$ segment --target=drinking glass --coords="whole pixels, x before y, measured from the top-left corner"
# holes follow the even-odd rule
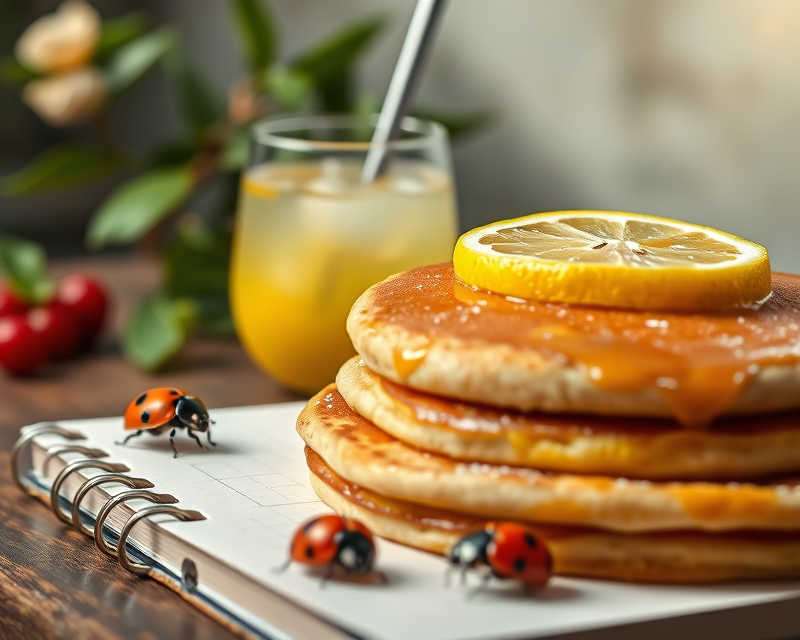
[[[377,117],[324,115],[280,117],[261,121],[253,127],[251,162],[242,177],[234,238],[231,275],[232,311],[237,332],[249,356],[263,369],[287,387],[306,393],[315,392],[333,380],[340,365],[355,352],[345,329],[346,316],[357,297],[369,287],[392,274],[417,266],[451,260],[457,232],[457,218],[447,131],[438,123],[405,117],[400,137],[386,145],[387,170],[370,184],[361,183],[360,176]]]

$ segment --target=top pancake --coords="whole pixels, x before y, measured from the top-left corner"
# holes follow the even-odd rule
[[[687,314],[591,308],[513,299],[464,285],[455,279],[451,263],[424,267],[398,274],[368,289],[354,304],[346,325],[356,349],[370,368],[389,379],[434,394],[526,411],[593,413],[609,415],[674,417],[686,424],[705,424],[719,415],[768,412],[800,407],[800,276],[773,274],[773,295],[760,309],[726,314]]]

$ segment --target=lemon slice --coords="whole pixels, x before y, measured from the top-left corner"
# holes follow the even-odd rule
[[[274,198],[278,195],[278,191],[273,187],[269,185],[258,181],[248,176],[242,177],[242,190],[247,193],[258,197],[270,199]]]
[[[755,308],[771,294],[771,271],[767,252],[763,247],[732,235],[701,226],[639,214],[598,211],[567,211],[540,214],[499,222],[469,231],[458,240],[453,257],[456,276],[464,283],[513,297],[617,308],[689,311]]]

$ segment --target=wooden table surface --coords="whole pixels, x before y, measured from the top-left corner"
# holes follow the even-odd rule
[[[4,639],[59,638],[222,639],[236,637],[154,580],[135,577],[95,549],[92,541],[56,519],[45,505],[21,492],[10,479],[9,452],[23,425],[48,420],[119,415],[135,393],[152,386],[175,386],[191,390],[213,407],[269,403],[300,399],[257,370],[235,341],[195,338],[169,369],[154,376],[144,375],[120,358],[115,340],[122,318],[135,300],[158,282],[158,269],[144,259],[104,258],[99,260],[56,264],[54,274],[78,271],[94,274],[108,286],[115,302],[108,329],[94,353],[72,361],[51,366],[34,378],[16,379],[0,374],[0,636]]]

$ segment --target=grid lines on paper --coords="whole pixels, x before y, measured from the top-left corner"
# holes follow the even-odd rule
[[[312,491],[308,483],[308,471],[304,466],[298,469],[297,463],[278,456],[259,455],[258,459],[240,457],[190,463],[192,467],[214,480],[208,483],[207,495],[212,499],[230,500],[232,491],[237,495],[237,500],[245,499],[237,517],[228,524],[241,531],[250,531],[257,529],[263,539],[285,539],[293,533],[298,524],[328,509]]]

